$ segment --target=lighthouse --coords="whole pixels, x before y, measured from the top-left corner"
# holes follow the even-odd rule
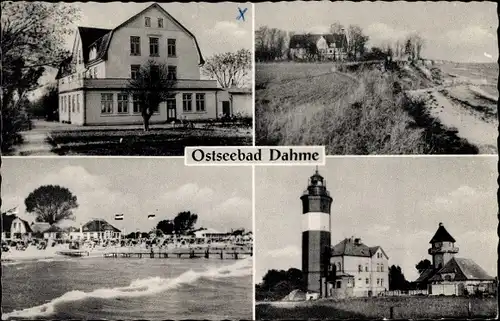
[[[439,223],[438,228],[435,234],[429,243],[431,244],[431,248],[428,249],[428,253],[432,256],[432,262],[434,269],[440,269],[448,263],[454,256],[459,250],[454,244],[455,240],[445,228],[443,223]]]
[[[307,291],[316,292],[321,294],[325,292],[325,278],[327,277],[331,243],[331,227],[330,214],[332,199],[326,188],[326,182],[316,168],[316,172],[309,179],[308,186],[300,198],[302,202],[302,269],[307,288]]]

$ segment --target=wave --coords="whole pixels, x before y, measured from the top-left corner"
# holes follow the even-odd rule
[[[40,259],[33,258],[33,259],[13,260],[6,260],[1,262],[2,267],[3,266],[12,266],[16,265],[33,263],[44,262],[52,262],[67,261],[70,259],[66,258],[38,258]]]
[[[184,285],[193,283],[202,278],[210,279],[231,278],[251,276],[253,270],[252,259],[248,258],[239,261],[232,265],[214,268],[199,272],[189,270],[176,277],[172,278],[151,277],[143,279],[139,279],[132,281],[127,287],[105,288],[97,289],[91,292],[75,291],[70,291],[42,305],[20,310],[16,310],[2,315],[2,320],[7,320],[11,318],[23,318],[46,317],[51,315],[55,312],[55,308],[58,304],[77,301],[92,298],[104,299],[137,297],[150,295],[158,293]]]

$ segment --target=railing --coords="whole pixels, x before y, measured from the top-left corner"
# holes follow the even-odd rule
[[[457,253],[459,252],[459,248],[457,247],[449,247],[447,248],[429,248],[428,250],[428,254],[433,255],[431,254],[442,253]]]

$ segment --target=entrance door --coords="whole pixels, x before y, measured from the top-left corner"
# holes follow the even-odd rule
[[[228,101],[223,101],[222,104],[222,110],[223,114],[225,117],[229,117],[231,115],[230,112],[230,102]]]
[[[169,103],[169,101],[167,101],[167,121],[171,121],[176,119],[176,105],[174,100],[174,103]]]

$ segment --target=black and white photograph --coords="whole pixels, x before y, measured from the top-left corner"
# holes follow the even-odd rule
[[[356,2],[344,1],[335,2],[323,1],[307,2],[306,1],[255,3],[255,129],[257,145],[324,145],[328,155],[413,154],[497,154],[498,119],[498,42],[497,37],[498,19],[496,2],[415,2],[393,1]]]
[[[224,319],[249,320],[253,318],[253,296],[252,167],[209,168],[184,166],[182,158],[129,159],[75,158],[32,158],[19,157],[2,160],[2,320],[44,319],[49,320],[166,320],[197,319],[220,320]]]
[[[73,2],[22,2],[2,1],[1,33],[2,67],[2,154],[7,155],[86,155],[183,156],[185,146],[230,146],[251,145],[253,140],[252,55],[253,32],[251,3],[193,3]]]
[[[256,319],[270,320],[281,319],[385,319],[493,318],[497,316],[497,245],[497,158],[493,156],[457,157],[370,157],[329,158],[324,166],[312,169],[307,166],[267,167],[255,167],[255,263]]]

